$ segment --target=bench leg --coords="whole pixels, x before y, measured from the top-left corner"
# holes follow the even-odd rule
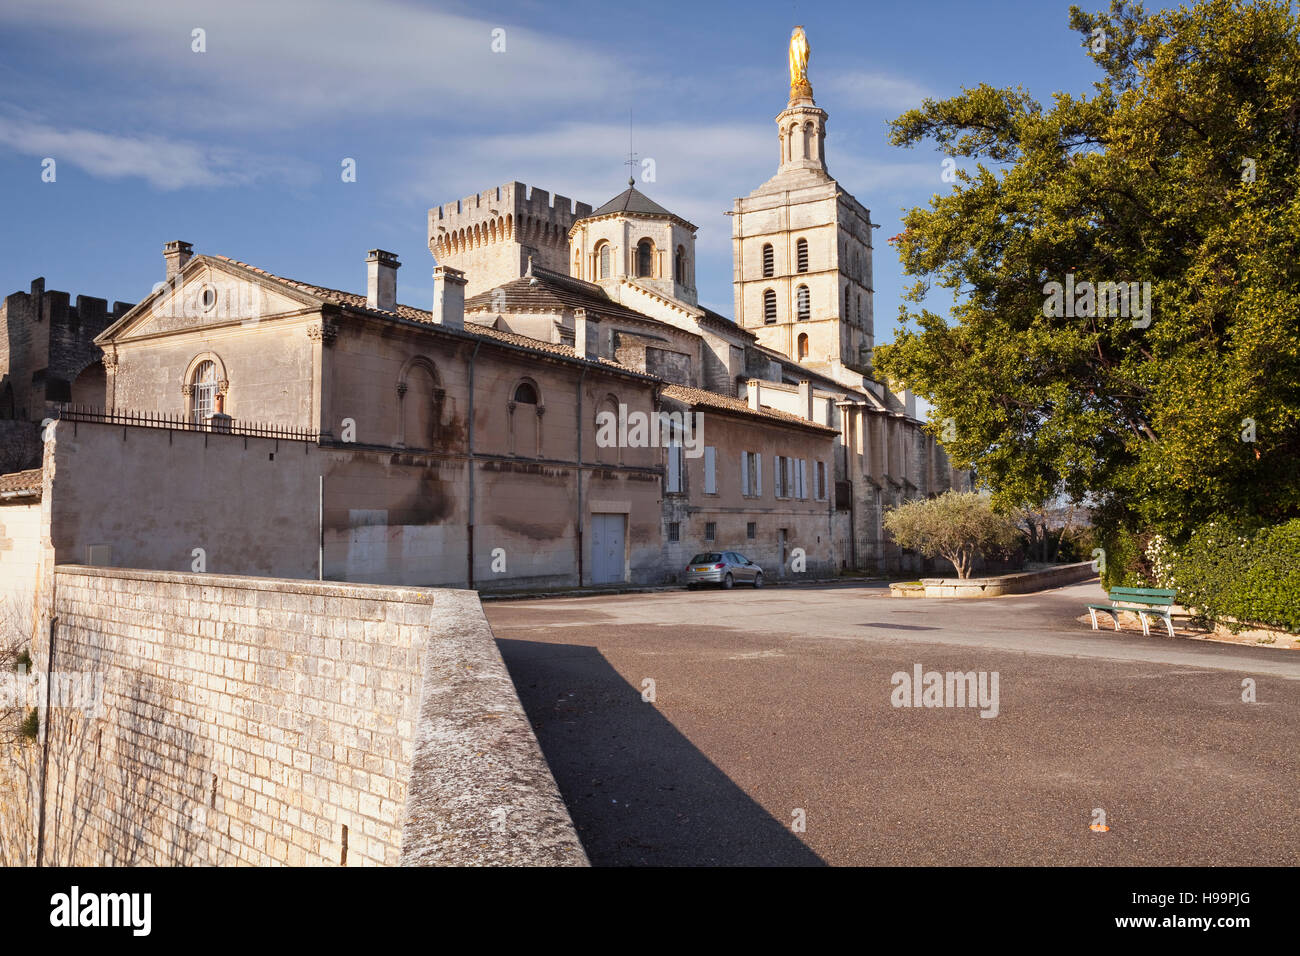
[[[1089,609],[1091,617],[1092,625],[1092,630],[1099,630],[1096,609]]]
[[[1173,630],[1171,619],[1171,615],[1167,615],[1165,618],[1165,622],[1168,630],[1169,635],[1171,638],[1175,637],[1174,628]]]
[[[1149,624],[1147,616],[1145,613],[1139,612],[1139,616],[1142,626],[1144,636],[1149,636]]]

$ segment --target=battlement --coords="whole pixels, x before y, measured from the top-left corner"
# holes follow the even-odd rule
[[[45,290],[45,278],[36,278],[31,284],[30,292],[15,292],[5,297],[0,310],[8,320],[35,323],[48,323],[93,329],[95,334],[119,319],[134,306],[129,303],[115,301],[111,312],[106,299],[78,294],[74,304],[70,294],[59,290]]]
[[[588,203],[577,202],[558,194],[552,197],[549,191],[515,181],[430,209],[431,232],[439,226],[448,231],[464,226],[506,216],[516,219],[527,216],[567,225],[590,214],[592,207]]]
[[[93,342],[94,338],[132,309],[130,303],[114,302],[111,312],[104,298],[80,295],[73,299],[68,292],[46,289],[44,278],[34,279],[29,292],[14,292],[0,301],[0,418],[11,417],[41,419],[48,401],[75,401],[103,405],[103,351]]]
[[[455,267],[467,273],[467,295],[473,295],[523,275],[530,256],[537,265],[563,273],[568,273],[568,232],[574,222],[590,214],[592,206],[514,181],[429,210],[428,231],[429,250],[440,265]]]

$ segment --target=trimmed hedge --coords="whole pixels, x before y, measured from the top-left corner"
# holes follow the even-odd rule
[[[1177,589],[1179,602],[1188,608],[1194,607],[1209,621],[1222,622],[1235,631],[1252,624],[1269,625],[1300,633],[1300,518],[1252,532],[1223,522],[1212,522],[1197,530],[1183,546],[1167,551],[1172,586]]]

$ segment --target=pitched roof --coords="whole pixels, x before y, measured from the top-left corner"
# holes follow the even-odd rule
[[[667,383],[661,390],[662,395],[689,405],[716,409],[739,415],[755,417],[813,430],[830,435],[838,434],[838,430],[809,421],[794,414],[767,407],[763,407],[757,411],[751,408],[748,403],[739,399],[695,388]]]
[[[590,213],[588,219],[618,212],[670,216],[675,215],[647,197],[630,185],[629,188]]]
[[[582,308],[606,317],[664,325],[660,320],[634,310],[610,298],[602,286],[533,265],[531,277],[527,275],[471,297],[465,303],[466,312],[496,312],[559,311]]]
[[[398,304],[393,312],[369,308],[366,296],[304,282],[277,275],[247,263],[226,256],[218,255],[211,258],[232,264],[266,278],[336,305],[348,307],[385,315],[394,315],[414,321],[431,322],[431,312],[404,305]]]
[[[437,328],[444,328],[434,323],[430,311],[399,304],[393,312],[368,308],[366,296],[288,279],[225,256],[215,258],[250,270],[270,280],[282,283],[333,304],[381,316],[393,316]],[[579,362],[593,363],[625,375],[652,380],[656,378],[605,358],[595,360],[579,357],[573,347],[496,329],[492,327],[470,323],[462,330],[465,335],[493,340],[511,346],[549,354]]]
[[[0,496],[9,497],[40,497],[43,486],[43,472],[41,468],[27,470],[0,475]]]

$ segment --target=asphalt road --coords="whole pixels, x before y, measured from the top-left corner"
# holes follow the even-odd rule
[[[681,592],[486,603],[488,619],[590,857],[596,865],[854,864],[1295,865],[1300,857],[1300,652],[1092,630],[1074,618],[1103,594],[1093,582],[1032,595],[979,601],[891,599],[880,586]],[[983,718],[979,707],[896,707],[894,673],[912,674],[919,663],[924,671],[982,672],[998,674],[997,716]],[[1243,702],[1243,679],[1253,679],[1256,703]],[[1101,809],[1108,832],[1091,830]]]

